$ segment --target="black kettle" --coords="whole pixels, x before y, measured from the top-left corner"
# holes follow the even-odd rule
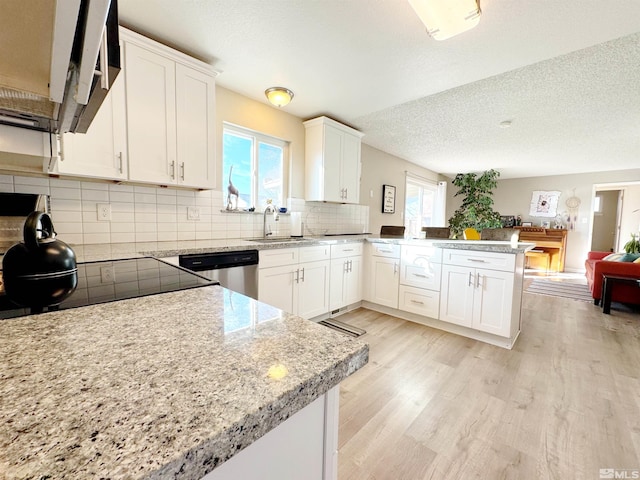
[[[55,238],[56,234],[50,216],[46,213],[35,211],[26,218],[23,230],[24,242],[13,245],[5,254],[2,261],[4,286],[7,297],[13,302],[21,306],[39,309],[43,307],[57,305],[74,292],[77,286],[77,270],[75,253],[67,244]]]

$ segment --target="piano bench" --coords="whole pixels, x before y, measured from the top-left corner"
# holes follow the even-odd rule
[[[528,257],[536,258],[540,258],[544,259],[546,266],[546,272],[548,273],[550,269],[551,263],[551,255],[547,252],[540,250],[530,250],[525,252],[525,256]]]

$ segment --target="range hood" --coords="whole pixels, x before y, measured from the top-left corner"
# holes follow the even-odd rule
[[[0,124],[52,133],[85,133],[120,70],[120,59],[116,0],[2,0],[2,14],[0,18],[0,43],[3,47],[0,53]]]

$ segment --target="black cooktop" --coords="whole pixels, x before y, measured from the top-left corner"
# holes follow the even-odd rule
[[[60,310],[101,303],[210,285],[218,285],[219,282],[211,280],[185,269],[151,257],[131,259],[78,263],[78,285],[75,291],[59,305],[36,309],[22,307],[15,304],[6,296],[3,288],[0,294],[0,319],[6,319],[49,311]]]

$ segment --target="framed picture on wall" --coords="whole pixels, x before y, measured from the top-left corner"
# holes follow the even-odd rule
[[[395,198],[396,188],[395,186],[383,184],[382,207],[382,213],[395,213]]]

